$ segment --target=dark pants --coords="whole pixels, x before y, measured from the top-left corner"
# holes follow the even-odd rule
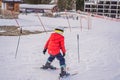
[[[64,57],[63,57],[61,53],[59,53],[59,54],[54,56],[50,55],[48,59],[48,61],[51,63],[56,57],[58,59],[61,67],[66,66]]]

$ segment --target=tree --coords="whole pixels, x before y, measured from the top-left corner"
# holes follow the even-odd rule
[[[68,10],[72,10],[73,8],[73,0],[67,0],[66,3],[66,9]]]
[[[74,2],[75,0],[58,0],[58,4],[57,2],[58,8],[61,10],[59,11],[64,11],[65,9],[70,10],[72,10],[74,6]],[[48,4],[52,1],[50,0],[24,0],[25,3],[34,4]],[[76,6],[76,10],[80,10],[83,11],[84,9],[84,0],[76,0]]]
[[[25,3],[32,4],[36,4],[41,3],[41,0],[24,0]]]
[[[73,8],[73,1],[75,0],[58,0],[58,4],[57,2],[58,8],[61,10],[59,11],[64,11],[65,9],[70,10],[74,9]]]
[[[66,8],[66,0],[58,0],[58,4],[57,2],[58,8],[61,10],[59,11],[64,11]]]
[[[76,0],[76,10],[80,10],[83,11],[84,9],[84,0]]]
[[[41,0],[41,3],[44,4],[48,4],[52,1],[50,0]]]

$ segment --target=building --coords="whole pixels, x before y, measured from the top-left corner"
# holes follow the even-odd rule
[[[18,18],[19,12],[19,6],[22,1],[23,0],[0,0],[0,18],[5,19],[9,19]]]
[[[0,9],[2,5],[2,0],[0,0]]]
[[[84,3],[85,1],[84,6],[84,11],[87,12],[91,12],[91,13],[100,15],[114,18],[119,18],[120,20],[120,0],[85,0]]]
[[[19,4],[23,1],[21,0],[1,0],[1,8],[5,10],[9,10],[17,12],[19,12]]]
[[[31,11],[35,12],[39,12],[38,11],[43,13],[47,11],[51,12],[54,13],[52,12],[57,12],[58,10],[57,6],[55,5],[57,4],[41,4],[37,5],[31,4],[20,4],[20,8],[21,10],[25,10],[26,12],[31,10]]]

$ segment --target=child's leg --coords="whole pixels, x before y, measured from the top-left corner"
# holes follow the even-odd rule
[[[56,56],[56,57],[59,61],[60,62],[61,70],[60,76],[62,77],[65,76],[70,75],[70,74],[66,72],[66,68],[65,59],[61,54],[61,53],[57,55]]]
[[[44,68],[48,69],[46,68],[53,68],[53,66],[51,66],[52,61],[55,59],[55,56],[50,55],[48,58],[46,63],[44,67]]]
[[[50,55],[48,58],[47,62],[51,63],[55,58],[55,56]]]
[[[61,67],[65,67],[66,66],[65,62],[65,58],[63,57],[61,53],[57,55],[56,56],[56,57],[59,61]]]

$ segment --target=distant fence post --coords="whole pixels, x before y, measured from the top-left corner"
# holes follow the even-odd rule
[[[82,31],[82,17],[80,17],[80,23],[81,33]]]
[[[65,13],[67,20],[70,30],[71,33],[71,28],[69,20],[69,16],[68,18],[67,14],[65,9]]]

